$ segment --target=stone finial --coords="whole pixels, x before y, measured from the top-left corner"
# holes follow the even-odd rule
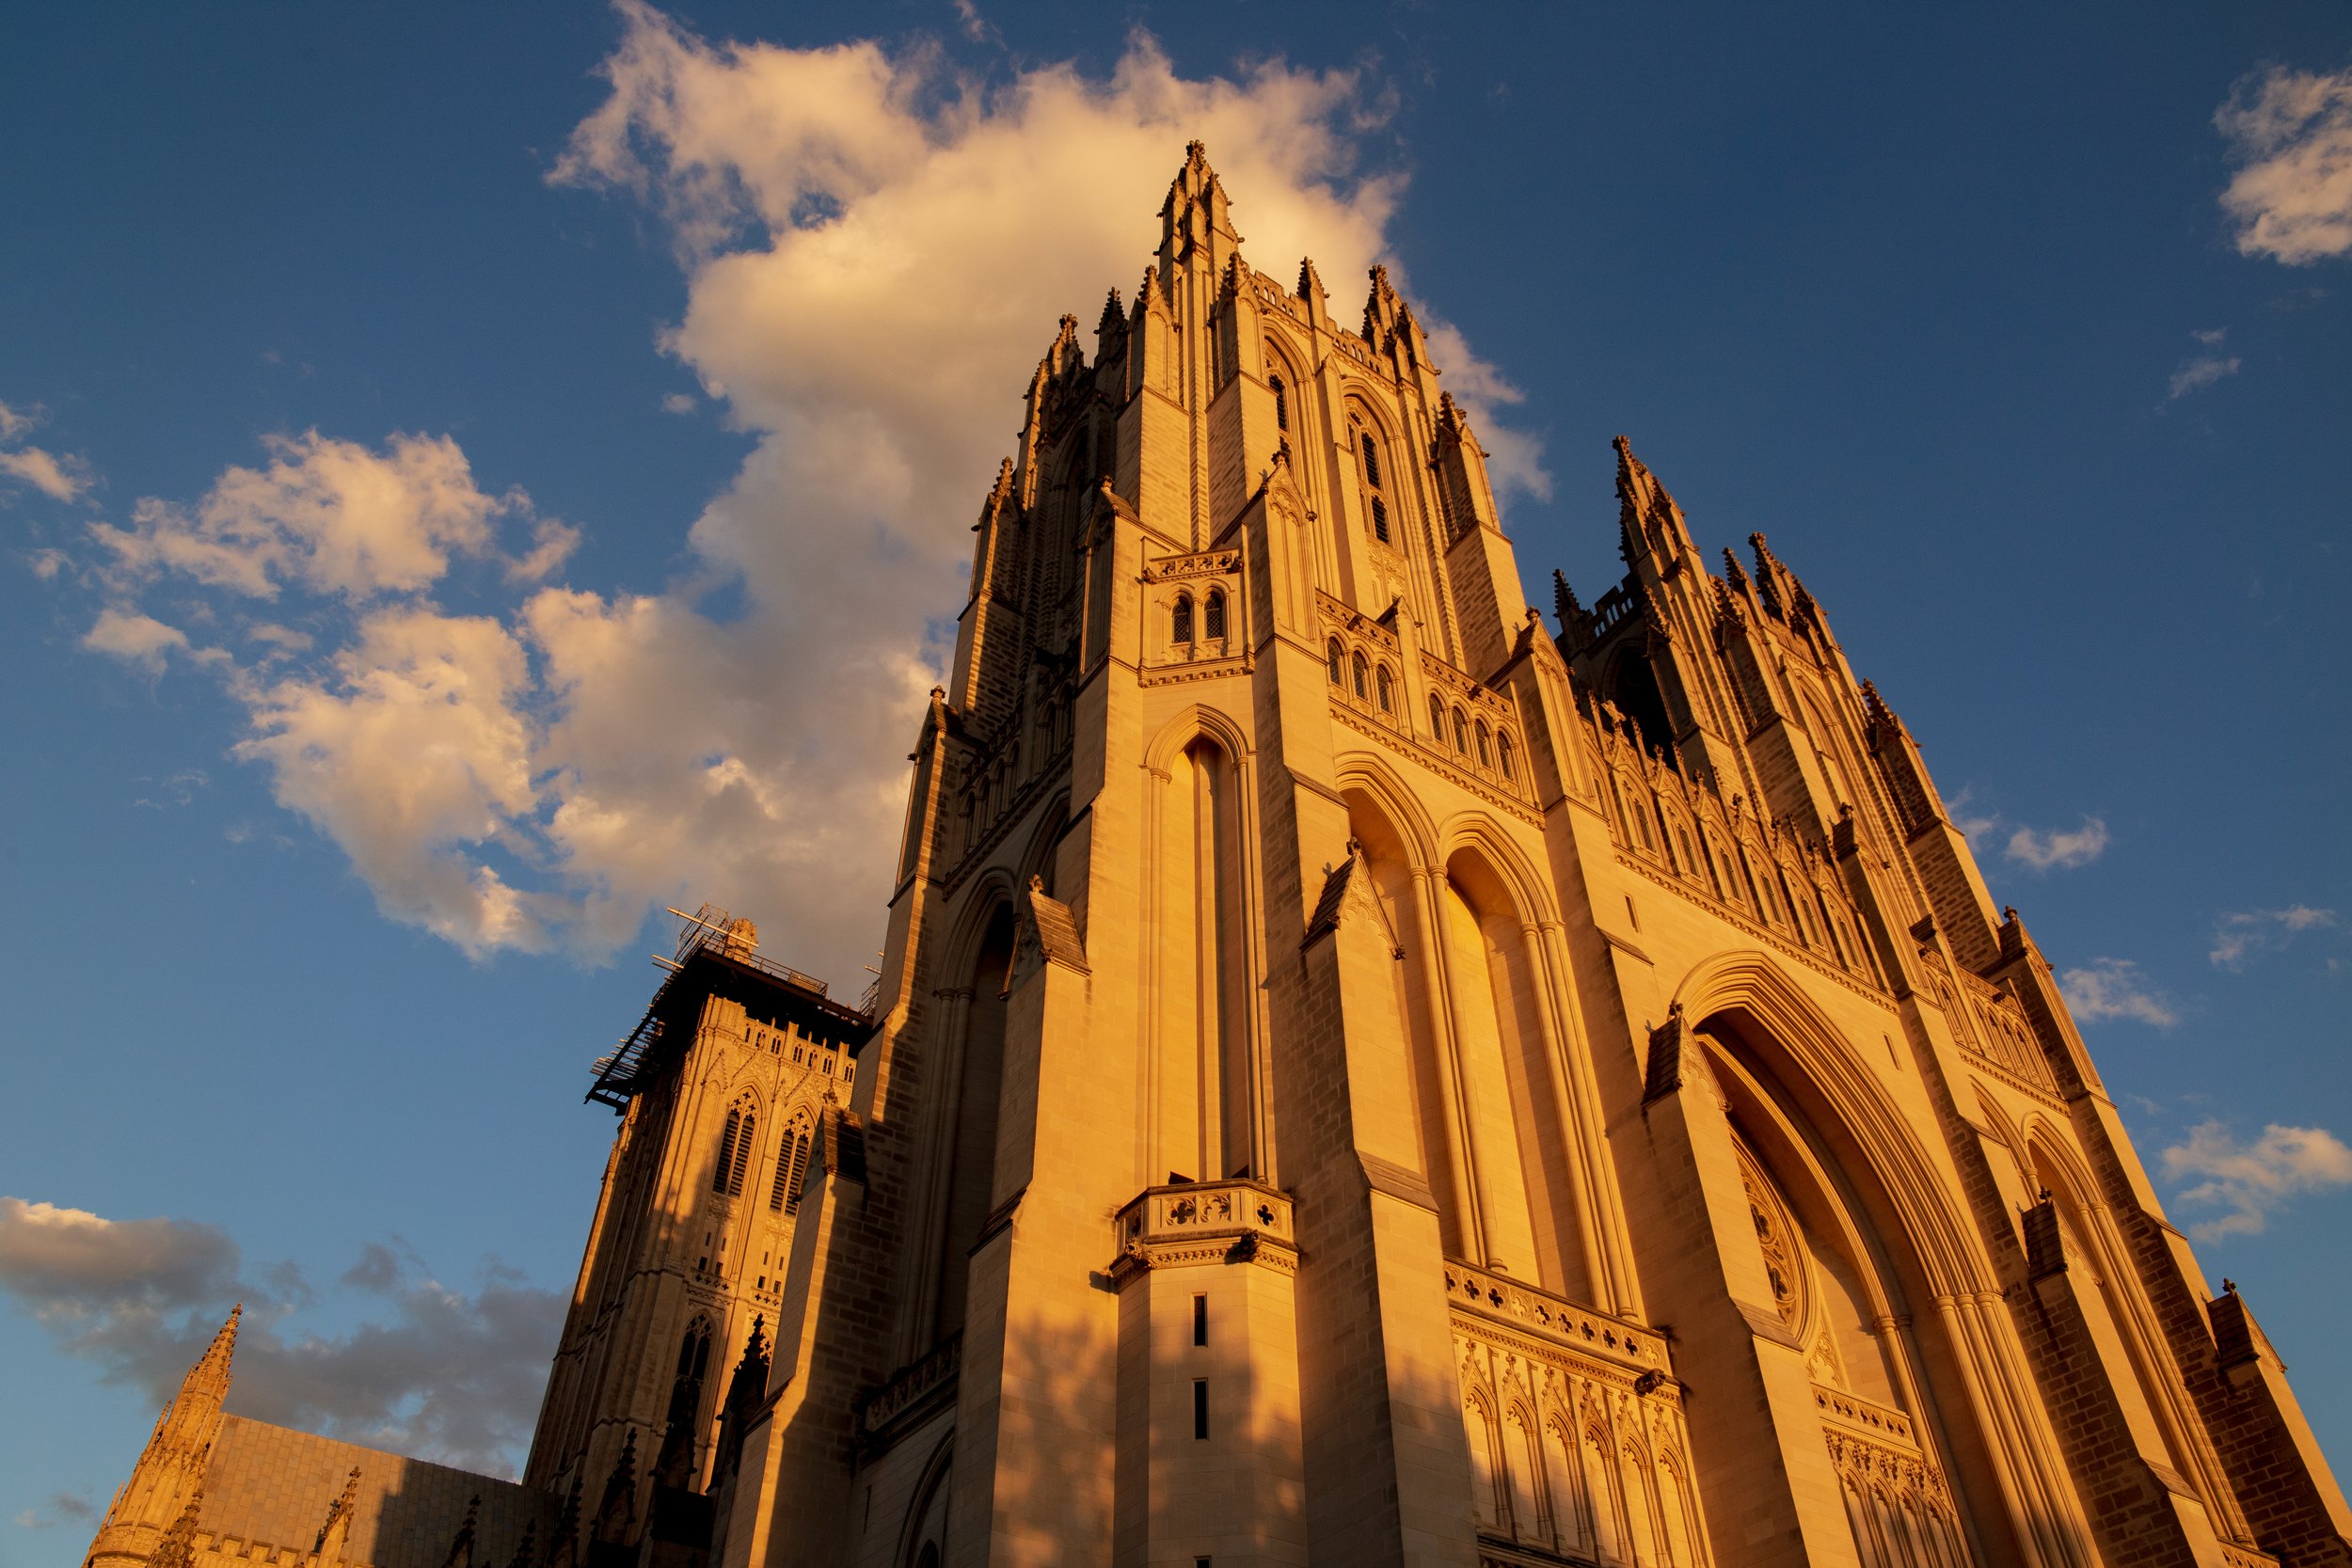
[[[1303,301],[1319,297],[1327,297],[1327,293],[1322,284],[1318,274],[1311,258],[1302,257],[1295,294]]]
[[[186,1504],[166,1531],[152,1554],[148,1558],[148,1568],[195,1568],[195,1541],[204,1491],[199,1484],[191,1494]]]

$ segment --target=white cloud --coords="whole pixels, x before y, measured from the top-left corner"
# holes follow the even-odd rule
[[[2168,383],[2168,402],[2175,401],[2192,392],[2211,386],[2238,372],[2243,361],[2236,356],[2205,355],[2185,358],[2176,367]]]
[[[40,448],[30,446],[12,451],[0,451],[0,474],[29,484],[56,500],[72,502],[87,491],[93,482],[86,462],[74,455],[58,456]]]
[[[2284,947],[2296,935],[2313,930],[2334,928],[2341,923],[2335,911],[2298,904],[2283,909],[2223,913],[2217,925],[2214,944],[2207,957],[2217,967],[2240,970],[2254,954]]]
[[[661,399],[660,405],[663,411],[670,414],[683,416],[694,412],[698,405],[694,398],[683,392],[671,392]]]
[[[20,408],[0,401],[0,440],[11,440],[40,424],[45,419],[45,410],[38,405]]]
[[[2216,111],[2215,123],[2230,143],[2233,161],[2240,166],[2219,201],[2235,227],[2237,250],[2248,256],[2266,255],[2293,266],[2352,253],[2352,66],[2333,72],[2298,71],[2273,65],[2240,81],[2229,101]]]
[[[2160,1028],[2169,1028],[2178,1022],[2178,1016],[2168,999],[2148,986],[2133,960],[2099,957],[2084,967],[2067,969],[2058,975],[2059,985],[2072,1012],[2078,1022],[2090,1022],[2122,1019],[2135,1020]]]
[[[661,214],[687,277],[687,309],[662,343],[755,446],[691,527],[684,579],[660,593],[591,593],[561,582],[559,535],[517,565],[549,582],[497,615],[454,616],[426,596],[451,560],[496,555],[494,522],[529,514],[522,493],[485,494],[451,440],[400,436],[380,452],[313,434],[277,444],[267,472],[233,469],[193,509],[144,501],[130,530],[103,531],[119,586],[169,572],[233,595],[340,594],[362,612],[347,646],[248,645],[231,680],[255,726],[239,753],[268,768],[278,794],[349,853],[386,911],[481,954],[503,947],[610,954],[660,902],[707,898],[760,919],[771,949],[804,969],[853,977],[877,937],[904,804],[905,759],[967,586],[971,518],[1016,425],[1027,377],[1065,310],[1091,323],[1109,286],[1132,287],[1159,239],[1153,216],[1190,138],[1206,140],[1254,261],[1286,279],[1310,253],[1349,319],[1396,203],[1397,179],[1358,171],[1356,140],[1378,117],[1354,75],[1259,65],[1234,80],[1184,80],[1139,36],[1106,80],[1039,66],[991,90],[948,76],[935,48],[709,46],[649,7],[625,0],[608,101],[578,127],[551,180],[624,193]],[[1518,394],[1442,321],[1422,313],[1456,397],[1471,409],[1499,484],[1537,494],[1547,483],[1534,443],[1491,417]],[[706,612],[706,595],[725,588],[727,619]],[[369,594],[409,594],[370,614]]]
[[[2078,828],[2069,831],[2044,831],[2020,826],[2011,832],[2003,849],[2006,857],[2039,871],[2078,867],[2098,859],[2109,843],[2109,832],[2102,818],[2087,815]]]
[[[529,499],[518,491],[495,498],[477,488],[464,454],[449,437],[393,435],[381,453],[310,431],[299,436],[274,436],[264,440],[273,459],[265,470],[230,466],[193,510],[149,497],[136,503],[130,531],[98,523],[91,530],[129,581],[169,570],[250,597],[274,598],[287,586],[358,598],[426,588],[446,574],[452,555],[483,556],[494,549],[496,519],[530,511]],[[569,531],[557,523],[540,541],[564,538]]]
[[[2218,1216],[2192,1225],[2189,1232],[2200,1241],[2263,1231],[2269,1215],[2296,1196],[2352,1185],[2352,1149],[2327,1130],[2267,1124],[2259,1139],[2244,1143],[2219,1121],[2206,1121],[2192,1128],[2185,1143],[2164,1148],[2161,1157],[2165,1172],[2173,1181],[2198,1180],[2176,1196],[2179,1204],[2221,1209]]]
[[[218,1227],[170,1218],[119,1222],[81,1210],[0,1196],[0,1290],[46,1329],[61,1351],[98,1366],[103,1382],[136,1387],[160,1409],[235,1300],[245,1302],[229,1407],[243,1414],[453,1464],[511,1474],[531,1429],[564,1306],[562,1294],[532,1289],[494,1260],[475,1291],[455,1289],[436,1279],[414,1256],[383,1244],[370,1245],[339,1283],[371,1301],[388,1322],[367,1321],[342,1336],[299,1331],[294,1318],[313,1295],[290,1263],[246,1274],[234,1242]],[[61,1517],[72,1513],[61,1496],[49,1505]]]
[[[111,607],[103,610],[80,642],[87,650],[103,653],[137,665],[152,673],[161,672],[167,651],[187,649],[190,641],[183,632],[140,612]]]
[[[356,642],[335,656],[331,673],[301,673],[265,683],[247,677],[237,684],[255,730],[236,754],[269,766],[278,801],[310,819],[347,852],[388,914],[422,926],[475,953],[501,945],[541,948],[548,939],[532,908],[542,901],[518,892],[468,850],[497,841],[537,806],[530,770],[531,727],[514,705],[527,679],[524,649],[507,628],[490,617],[449,617],[431,609],[403,607],[375,612],[362,621]]]

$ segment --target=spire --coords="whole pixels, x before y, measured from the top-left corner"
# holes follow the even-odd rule
[[[764,1317],[755,1315],[743,1354],[732,1375],[722,1406],[722,1418],[712,1474],[712,1486],[739,1464],[744,1431],[765,1397],[770,1372],[770,1356],[764,1335]]]
[[[1185,161],[1172,181],[1161,213],[1164,230],[1159,259],[1163,266],[1179,265],[1197,251],[1204,252],[1211,265],[1221,265],[1223,256],[1240,244],[1241,237],[1231,227],[1229,201],[1214,170],[1208,165],[1204,144],[1197,139],[1186,144]]]
[[[342,1559],[356,1504],[360,1470],[356,1465],[349,1472],[341,1493],[332,1504],[314,1542],[312,1552],[324,1568]]]
[[[1393,329],[1398,309],[1398,299],[1384,264],[1375,264],[1369,270],[1370,287],[1366,302],[1361,335],[1366,342],[1376,348],[1383,346],[1386,334]]]
[[[477,1531],[477,1521],[482,1499],[478,1494],[471,1497],[465,1518],[453,1539],[442,1568],[471,1568]]]
[[[565,1498],[559,1512],[546,1560],[549,1568],[570,1568],[584,1555],[580,1548],[579,1528],[581,1512],[584,1464],[575,1467]]]
[[[218,1396],[225,1397],[230,1379],[231,1368],[242,1311],[242,1302],[234,1306],[204,1354],[183,1380],[183,1398],[192,1389],[217,1390]]]
[[[202,1490],[200,1485],[191,1493],[186,1504],[166,1532],[148,1560],[148,1568],[193,1568],[195,1558],[194,1545],[202,1501]]]
[[[1555,616],[1565,632],[1571,624],[1581,619],[1584,612],[1563,570],[1555,569],[1553,576],[1555,601]]]
[[[609,1477],[595,1519],[593,1536],[598,1542],[625,1544],[634,1524],[635,1514],[637,1430],[631,1425],[627,1432],[624,1447]]]
[[[1120,292],[1113,286],[1107,293],[1105,303],[1097,326],[1097,363],[1103,363],[1113,357],[1123,343],[1128,330],[1128,321]]]
[[[1758,531],[1748,535],[1756,563],[1756,589],[1759,600],[1766,611],[1777,619],[1787,619],[1787,600],[1782,591],[1782,580],[1789,575],[1770,550],[1764,534]]]
[[[1300,266],[1296,294],[1302,301],[1311,298],[1328,297],[1311,258],[1302,257]]]
[[[1617,459],[1616,492],[1620,499],[1620,548],[1629,565],[1644,548],[1668,562],[1678,560],[1684,552],[1694,548],[1680,509],[1654,472],[1632,453],[1629,438],[1621,434],[1612,441]]]

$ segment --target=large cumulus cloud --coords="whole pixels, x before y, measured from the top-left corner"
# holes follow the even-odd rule
[[[1090,321],[1110,285],[1131,291],[1157,237],[1155,213],[1188,139],[1207,141],[1257,264],[1286,276],[1309,253],[1337,290],[1382,259],[1402,176],[1359,167],[1359,143],[1382,112],[1377,88],[1353,75],[1263,63],[1230,79],[1186,80],[1140,35],[1106,79],[1052,64],[983,84],[956,75],[935,48],[711,44],[638,0],[623,0],[606,101],[573,132],[550,182],[652,213],[684,271],[687,306],[661,341],[755,445],[731,482],[691,522],[680,579],[633,594],[548,581],[486,616],[444,610],[443,579],[479,560],[524,584],[557,575],[573,536],[514,487],[486,491],[447,437],[396,436],[378,449],[313,436],[273,441],[266,468],[233,467],[195,505],[142,501],[128,529],[100,529],[112,620],[88,645],[149,665],[185,657],[222,672],[250,716],[239,753],[266,768],[278,796],[342,847],[388,912],[467,946],[610,953],[660,901],[707,897],[759,918],[771,945],[802,968],[853,975],[877,928],[902,808],[904,757],[964,590],[971,518],[1019,420],[1020,391],[1064,310]],[[341,609],[324,645],[299,647],[277,622],[214,614],[219,637],[164,619],[140,594],[158,580],[264,605],[309,595]],[[1441,321],[1431,322],[1459,396],[1488,408],[1517,394]],[[1504,488],[1544,486],[1534,444],[1487,416],[1482,426]]]

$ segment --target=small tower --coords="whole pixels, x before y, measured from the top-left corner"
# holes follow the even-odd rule
[[[177,1395],[164,1411],[130,1479],[118,1493],[86,1556],[86,1568],[146,1563],[159,1559],[167,1536],[195,1531],[199,1498],[212,1450],[220,1430],[242,1307],[234,1307],[205,1353],[188,1371]]]
[[[760,1313],[773,1317],[811,1149],[826,1107],[848,1096],[856,1069],[846,1047],[868,1032],[863,1012],[829,997],[826,983],[764,958],[753,922],[707,906],[688,916],[666,977],[637,1026],[597,1065],[588,1098],[621,1116],[563,1338],[557,1349],[524,1481],[553,1495],[585,1484],[605,1545],[635,1549],[642,1533],[697,1507],[662,1501],[699,1493],[710,1483],[727,1370],[743,1353]],[[604,1496],[617,1477],[628,1497]]]

